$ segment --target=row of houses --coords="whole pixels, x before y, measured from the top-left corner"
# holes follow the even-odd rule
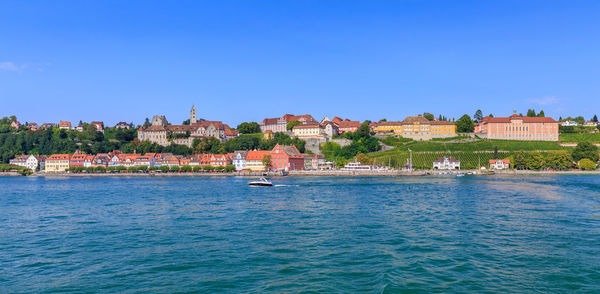
[[[63,172],[72,167],[116,167],[120,166],[129,167],[145,166],[149,167],[176,166],[211,166],[215,167],[233,165],[239,171],[245,170],[258,171],[273,170],[282,171],[331,168],[332,164],[327,164],[323,156],[314,154],[301,154],[296,147],[277,144],[271,151],[238,151],[226,154],[196,154],[188,156],[176,155],[169,153],[157,153],[135,154],[122,153],[118,150],[108,153],[92,154],[84,154],[78,151],[73,154],[54,154],[46,158],[34,155],[17,157],[11,164],[23,165],[29,158],[39,159],[34,163],[27,162],[27,167],[36,171],[40,165],[45,172]]]
[[[44,123],[40,125],[36,123],[28,123],[24,126],[31,130],[36,131],[42,128],[47,129],[58,127],[59,129],[83,131],[83,125],[84,124],[80,123],[76,126],[72,126],[74,125],[69,121],[61,121],[57,124],[53,123]],[[93,121],[89,124],[94,126],[97,131],[104,132],[104,123],[100,121]],[[121,129],[127,129],[131,128],[131,125],[125,122],[119,122],[113,127]],[[11,122],[11,127],[17,129],[24,125],[19,122],[15,120],[16,121]]]
[[[387,133],[401,136],[407,138],[411,138],[415,140],[429,140],[433,138],[440,138],[456,136],[456,126],[454,123],[447,121],[431,121],[420,115],[418,116],[408,116],[402,121],[386,121],[372,124],[371,129],[377,133]]]

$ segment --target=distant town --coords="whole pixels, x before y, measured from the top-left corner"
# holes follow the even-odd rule
[[[507,116],[486,116],[479,110],[472,116],[466,115],[452,121],[441,115],[426,113],[406,117],[401,121],[361,121],[335,116],[318,120],[309,114],[295,115],[289,114],[256,122],[245,122],[233,128],[221,121],[210,121],[199,118],[193,105],[188,119],[180,124],[171,124],[164,115],[155,115],[140,125],[122,122],[110,127],[99,121],[73,123],[69,121],[50,123],[19,122],[15,116],[3,118],[0,122],[0,157],[2,170],[20,169],[24,172],[65,173],[144,172],[242,172],[322,170],[362,171],[432,169],[437,170],[460,170],[465,169],[484,170],[529,169],[533,170],[596,169],[598,162],[598,146],[600,142],[600,126],[596,115],[586,121],[583,117],[554,119],[530,109],[526,115],[514,113]]]

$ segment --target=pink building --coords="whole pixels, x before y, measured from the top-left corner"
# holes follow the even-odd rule
[[[544,141],[558,141],[558,122],[549,117],[526,117],[514,114],[509,117],[484,117],[480,123],[476,124],[474,132],[482,137],[490,139],[513,140]]]
[[[286,171],[293,170],[304,170],[304,158],[297,148],[293,145],[289,146],[277,144],[271,152],[272,170],[282,170]]]

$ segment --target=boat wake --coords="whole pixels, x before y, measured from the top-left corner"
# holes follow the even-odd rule
[[[278,184],[279,185],[274,185],[274,187],[299,187],[299,185],[292,185]]]

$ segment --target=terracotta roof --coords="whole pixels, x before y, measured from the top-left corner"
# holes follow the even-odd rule
[[[422,116],[407,116],[403,122],[405,124],[412,124],[416,122],[423,124],[431,122]]]
[[[510,160],[508,159],[501,160],[499,159],[490,159],[489,161],[490,165],[492,163],[496,163],[497,161],[501,161],[506,164],[509,164],[510,162]]]
[[[388,121],[384,122],[381,122],[376,125],[378,126],[397,126],[402,125],[402,122],[398,121]]]
[[[310,123],[308,124],[302,124],[294,126],[293,130],[294,129],[305,129],[318,128],[322,128],[322,126],[320,124],[316,123]]]
[[[70,154],[52,154],[51,156],[46,159],[48,160],[69,160],[71,156]]]
[[[71,125],[71,122],[67,121],[62,121],[59,123],[59,127],[69,127],[70,129]]]
[[[455,124],[449,121],[430,121],[428,122],[432,125],[453,125]]]
[[[246,158],[246,160],[262,160],[266,155],[270,155],[270,151],[248,151]]]
[[[163,126],[161,125],[152,125],[144,129],[141,129],[145,132],[152,131],[164,131],[168,130]]]
[[[238,130],[234,130],[229,128],[226,128],[224,132],[225,135],[228,136],[237,136],[238,134]]]
[[[361,124],[360,121],[354,121],[344,120],[339,123],[339,128],[356,128],[360,127]]]
[[[511,120],[519,120],[519,119],[523,120],[523,123],[557,123],[553,118],[549,117],[531,117],[516,115],[512,115],[509,117],[485,117],[482,122],[491,123],[510,123]]]
[[[279,145],[286,154],[290,157],[298,157],[302,158],[302,155],[297,148],[293,145]]]

